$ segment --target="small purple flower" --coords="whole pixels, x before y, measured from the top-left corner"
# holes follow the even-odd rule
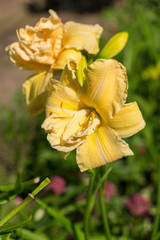
[[[59,176],[54,176],[56,177],[53,177],[50,179],[51,181],[47,187],[48,190],[52,190],[55,194],[56,195],[60,196],[61,195],[65,192],[66,182],[63,178]]]
[[[150,202],[149,200],[145,199],[142,195],[137,193],[137,194],[132,195],[126,203],[125,206],[131,213],[132,215],[136,215],[143,216],[147,214],[149,212]]]
[[[20,196],[18,196],[14,198],[14,201],[16,204],[17,205],[21,204],[23,200]]]
[[[116,191],[115,186],[112,182],[107,182],[105,185],[105,190],[104,191],[105,197],[107,202],[109,202],[110,198],[115,195]]]

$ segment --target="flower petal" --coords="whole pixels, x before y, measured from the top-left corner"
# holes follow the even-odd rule
[[[79,119],[75,118],[76,112],[72,111],[70,113],[63,115],[59,115],[53,114],[47,118],[45,120],[43,124],[42,123],[42,128],[44,128],[47,133],[48,133],[47,138],[53,148],[63,153],[64,156],[66,156],[73,150],[85,141],[84,137],[75,138],[74,136],[81,126],[79,124]],[[79,114],[77,114],[81,117],[80,121],[85,121],[85,110],[80,110],[84,112]]]
[[[145,124],[145,123],[140,110],[136,102],[134,102],[124,106],[114,117],[114,118],[109,120],[109,126],[115,130],[118,135],[119,136],[123,138],[128,137],[138,132],[139,131],[144,128]]]
[[[99,49],[98,41],[97,41],[100,37],[103,30],[101,26],[97,24],[95,25],[90,25],[82,24],[70,21],[65,24],[64,25],[64,31],[63,44],[64,48],[74,48],[78,50],[85,50],[90,54],[94,54],[98,53]]]
[[[78,93],[71,88],[68,87],[63,84],[59,81],[53,80],[51,80],[49,84],[51,85],[48,87],[49,95],[46,105],[46,117],[47,117],[54,113],[55,114],[61,114],[63,115],[68,113],[72,111],[75,111],[79,109],[80,99]]]
[[[24,49],[22,42],[15,42],[5,48],[5,50],[8,54],[10,58],[11,62],[13,62],[13,63],[21,68],[25,69],[34,70],[38,72],[46,71],[48,70],[50,66],[47,64],[40,64],[31,59],[30,58],[27,53]]]
[[[78,164],[81,171],[86,171],[86,170],[95,168],[116,160],[129,155],[133,155],[133,153],[130,149],[127,143],[126,143],[119,137],[116,134],[111,128],[103,126],[102,126],[97,129],[97,132],[96,132],[92,134],[87,137],[87,141],[77,148],[77,152],[76,156],[77,164]]]
[[[115,60],[109,59],[110,60],[102,59],[98,59],[84,70],[85,71],[86,79],[82,88],[81,95],[83,100],[87,105],[96,109],[96,110],[103,119],[106,120],[113,117],[123,106],[126,100],[127,94],[128,83],[126,73],[125,67]]]
[[[52,77],[52,73],[51,72],[45,73],[47,72],[43,72],[35,75],[33,75],[26,80],[23,85],[23,94],[25,95],[26,103],[27,110],[30,114],[35,115],[39,113],[44,109],[48,93],[48,91],[46,91],[46,86],[48,83],[50,77]]]
[[[79,83],[78,82],[76,77],[75,72],[77,68],[78,67],[76,62],[72,60],[69,60],[66,65],[64,69],[60,78],[60,80],[63,84],[64,85],[75,90],[76,91],[78,91],[80,87]]]
[[[79,64],[81,57],[82,56],[80,51],[78,51],[74,49],[64,49],[59,55],[56,62],[52,65],[52,68],[55,69],[64,69],[65,65],[67,64],[68,60],[72,60],[76,62],[77,66]]]
[[[50,66],[54,64],[62,48],[63,26],[61,20],[53,10],[50,10],[50,18],[41,18],[39,22],[38,21],[34,27],[26,25],[25,29],[21,28],[17,33],[17,36],[19,41],[12,44],[7,47],[6,50],[9,54],[11,61],[22,68],[24,68],[39,71],[37,72],[47,71],[50,67]]]

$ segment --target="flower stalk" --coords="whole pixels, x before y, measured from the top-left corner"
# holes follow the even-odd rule
[[[94,203],[95,197],[93,193],[94,186],[96,174],[97,173],[93,170],[89,170],[91,171],[88,171],[90,175],[90,179],[88,188],[87,197],[86,208],[84,218],[84,228],[85,236],[85,240],[89,240],[89,220],[90,214],[92,210]]]
[[[111,236],[110,232],[109,227],[107,216],[106,205],[104,197],[104,183],[102,183],[99,187],[99,200],[100,206],[102,217],[104,229],[106,238],[106,240],[111,240]],[[97,170],[98,174],[97,172],[98,179],[100,182],[101,176],[101,170],[99,167]]]
[[[157,236],[159,231],[160,217],[160,162],[158,162],[158,190],[157,205],[157,212],[153,228],[152,236],[151,240],[153,240],[157,239],[156,235]]]

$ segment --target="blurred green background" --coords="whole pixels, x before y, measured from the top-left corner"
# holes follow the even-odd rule
[[[156,212],[157,196],[157,190],[160,144],[160,29],[160,0],[118,0],[116,1],[100,2],[98,7],[95,2],[87,1],[80,1],[79,6],[75,6],[75,2],[69,1],[67,5],[64,0],[61,5],[59,1],[55,2],[51,1],[45,2],[43,0],[41,5],[34,1],[21,5],[18,0],[13,9],[1,15],[2,25],[0,30],[1,44],[0,68],[2,72],[0,86],[1,95],[0,102],[0,185],[7,184],[12,184],[16,181],[18,173],[21,169],[23,182],[38,176],[43,180],[46,177],[60,176],[66,180],[66,192],[59,198],[64,199],[68,193],[74,192],[78,185],[83,188],[88,180],[88,175],[80,172],[75,162],[75,154],[74,152],[65,160],[55,151],[50,146],[46,139],[46,135],[41,127],[44,117],[44,113],[35,117],[29,115],[26,110],[24,100],[21,91],[21,85],[29,74],[27,71],[21,71],[10,63],[8,58],[4,52],[4,47],[17,39],[15,32],[16,28],[22,27],[26,24],[34,25],[37,20],[42,16],[48,16],[47,8],[51,7],[57,11],[63,22],[70,20],[92,24],[98,23],[103,26],[104,30],[100,44],[102,48],[110,37],[116,33],[122,31],[127,31],[130,35],[125,49],[115,57],[119,61],[126,67],[128,76],[129,86],[127,102],[137,101],[146,122],[146,127],[139,133],[127,139],[126,139],[134,153],[134,156],[119,160],[105,167],[112,167],[112,171],[109,175],[108,180],[114,184],[116,188],[116,193],[111,202],[107,203],[108,214],[112,233],[119,239],[150,240]],[[74,239],[72,236],[68,235],[61,224],[44,212],[43,218],[37,220],[33,219],[34,223],[30,226],[28,226],[28,230],[44,236],[48,239],[55,240]],[[125,203],[130,196],[130,195],[138,193],[142,194],[150,203],[149,213],[148,216],[133,216],[125,206]],[[63,203],[56,206],[58,210],[62,212],[74,222],[81,222],[84,211],[84,208],[79,206],[67,212],[67,205],[72,206],[80,200],[84,200],[86,192],[82,191],[78,198],[74,195],[66,199]],[[96,204],[97,213],[93,211],[93,218],[91,219],[92,233],[95,239],[99,240],[103,239],[103,232],[100,220],[101,218]],[[59,201],[57,196],[53,193],[45,194],[41,198],[49,204]],[[6,204],[0,204],[0,219],[6,214],[11,206]],[[34,215],[43,208],[34,204],[26,210]],[[30,239],[18,236],[18,233],[13,233],[13,239]],[[24,199],[26,192],[23,191],[19,195]],[[4,4],[1,9],[5,9]],[[16,218],[21,219],[21,215]]]

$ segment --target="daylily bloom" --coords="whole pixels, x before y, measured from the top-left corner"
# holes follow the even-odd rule
[[[18,39],[19,41],[13,43],[6,48],[9,54],[11,61],[16,64],[22,68],[26,68],[40,72],[48,70],[51,67],[55,69],[63,69],[69,58],[79,62],[81,58],[81,54],[80,50],[84,50],[91,54],[97,54],[99,50],[98,39],[100,38],[103,28],[99,25],[87,25],[69,21],[64,24],[61,21],[61,20],[53,10],[49,10],[50,16],[49,18],[41,18],[39,22],[38,21],[34,27],[26,25],[25,29],[21,28],[17,33]]]
[[[74,60],[78,65],[82,57],[81,50],[85,50],[88,54],[97,54],[99,50],[98,39],[100,38],[103,28],[97,24],[95,25],[87,25],[69,21],[64,24],[61,21],[61,20],[53,10],[49,10],[50,16],[49,18],[41,18],[34,27],[26,26],[25,29],[20,28],[19,33],[17,30],[18,42],[13,43],[6,48],[9,54],[11,61],[22,68],[30,69],[31,70],[35,70],[40,73],[30,76],[27,80],[23,85],[23,92],[25,96],[27,109],[30,114],[35,115],[41,112],[44,108],[47,95],[46,86],[48,83],[49,78],[54,76],[57,74],[57,70],[62,70],[65,66],[69,59]]]
[[[82,87],[81,87],[76,78],[74,73],[75,69],[73,62],[69,61],[64,70],[60,81],[51,80],[48,87],[49,95],[46,102],[46,119],[42,125],[42,126],[48,134],[47,138],[52,147],[56,149],[63,154],[65,158],[72,150],[76,149],[76,161],[81,171],[83,171],[97,167],[129,155],[133,155],[133,153],[126,142],[121,139],[132,135],[144,128],[145,124],[141,113],[136,102],[125,104],[127,95],[128,84],[125,67],[115,60],[98,59],[83,70],[86,78]]]

